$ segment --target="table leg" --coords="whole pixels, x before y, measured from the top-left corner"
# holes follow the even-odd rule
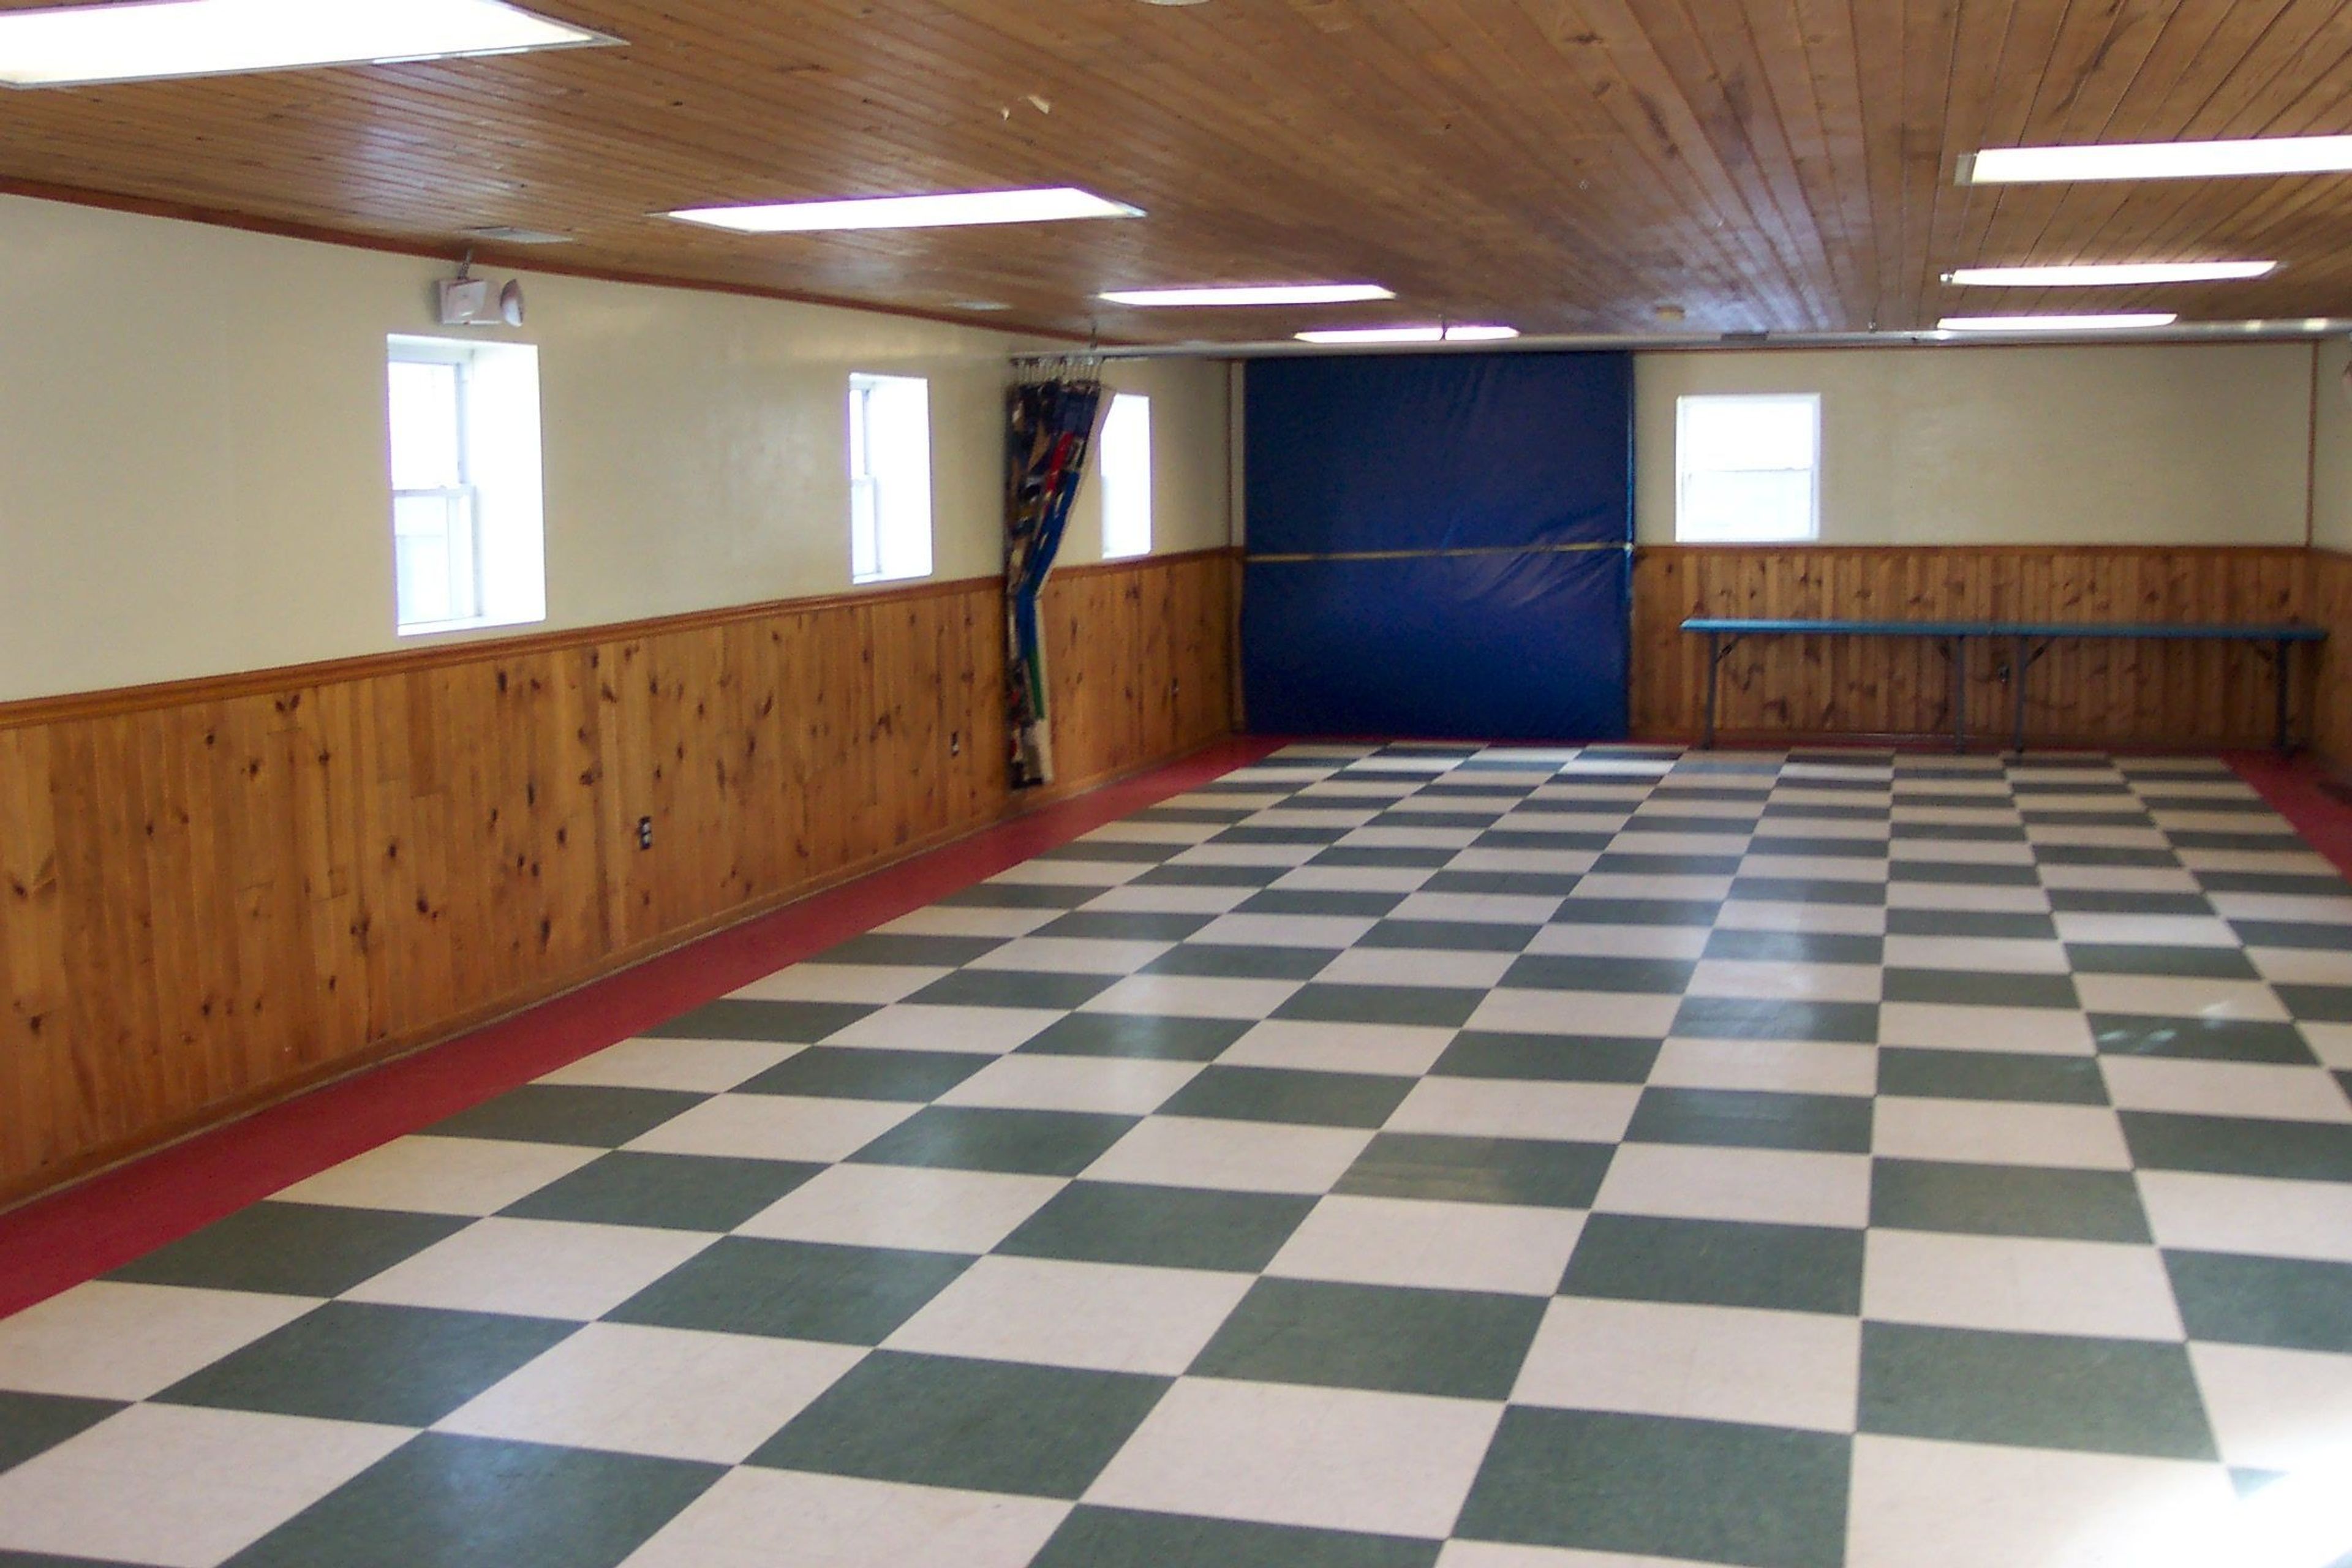
[[[1702,742],[1702,749],[1712,749],[1715,742],[1717,724],[1718,676],[1720,657],[1718,633],[1711,631],[1707,633],[1706,649],[1707,664]]]
[[[2026,694],[2026,674],[2031,663],[2027,638],[2021,636],[2015,639],[2011,672],[2012,689],[2014,721],[2013,752],[2021,757],[2026,748],[2027,700]]]
[[[1957,753],[1965,752],[1967,730],[1966,709],[1966,637],[1956,637],[1952,639],[1951,655],[1951,694],[1954,729],[1953,750]]]
[[[2274,652],[2275,703],[2275,744],[2281,754],[2290,752],[2290,655],[2292,644],[2284,639],[2276,641]]]

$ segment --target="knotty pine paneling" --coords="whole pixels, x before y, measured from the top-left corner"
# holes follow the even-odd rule
[[[2310,603],[2306,552],[2299,548],[2012,547],[1645,547],[1635,553],[1632,718],[1637,737],[1682,740],[1699,733],[1705,696],[1706,639],[1681,632],[1680,621],[1691,616],[2080,621],[2282,621],[2304,619]],[[2059,641],[2034,665],[2028,689],[2028,737],[2042,743],[2267,746],[2273,711],[2271,676],[2263,654],[2248,645]],[[1856,637],[1771,637],[1743,641],[1722,665],[1719,726],[1727,738],[1770,741],[1819,736],[1910,736],[1949,732],[1949,669],[1937,643]],[[1970,643],[1967,696],[1971,732],[1983,739],[2008,733],[2011,714],[2006,644]],[[2297,723],[2310,713],[2310,655],[2297,654]]]
[[[2318,649],[2316,683],[2311,712],[2310,743],[2322,760],[2340,773],[2352,771],[2352,553],[2315,548],[2309,552],[2309,619],[2330,629],[2330,638]]]
[[[985,580],[462,647],[207,682],[0,708],[0,1202],[24,1196],[168,1136],[518,1006],[775,903],[985,825],[1015,806],[1005,787],[1002,588]],[[1070,570],[1045,595],[1062,792],[1189,751],[1230,730],[1230,561],[1220,552]],[[655,848],[637,849],[639,819],[654,823]]]

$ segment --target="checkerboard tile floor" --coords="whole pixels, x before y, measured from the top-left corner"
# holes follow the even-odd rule
[[[2219,762],[1295,746],[278,1195],[0,1325],[0,1563],[698,1568],[998,1565],[1934,1568],[2322,1564],[2351,1538],[2352,1322],[2352,890]],[[2333,1482],[2317,1536],[2281,1537],[2272,1500]]]

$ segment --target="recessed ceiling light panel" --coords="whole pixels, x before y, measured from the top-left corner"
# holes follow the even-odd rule
[[[2179,320],[2176,312],[2136,312],[2127,313],[1943,317],[1937,326],[1939,331],[1956,332],[2063,332],[2112,331],[2158,328],[2171,325]]]
[[[1958,286],[2007,287],[2120,287],[2171,283],[2250,279],[2265,276],[2278,268],[2275,260],[2179,263],[2100,264],[1964,268],[1944,274],[1944,282]]]
[[[1984,149],[1961,161],[1959,184],[2127,180],[2352,172],[2352,134],[2188,142]]]
[[[0,12],[0,84],[21,88],[64,87],[341,65],[381,64],[619,42],[604,35],[549,20],[498,0],[150,0],[138,3]]]
[[[748,233],[810,232],[900,229],[1028,223],[1144,216],[1139,209],[1070,187],[858,198],[677,210],[667,216],[682,220]]]
[[[1349,344],[1422,343],[1507,341],[1520,335],[1516,328],[1499,325],[1408,325],[1306,331],[1295,334],[1298,342],[1328,345]]]
[[[1098,297],[1108,302],[1139,308],[1193,308],[1315,305],[1373,301],[1393,299],[1393,292],[1379,285],[1363,283],[1277,285],[1218,285],[1108,291]]]

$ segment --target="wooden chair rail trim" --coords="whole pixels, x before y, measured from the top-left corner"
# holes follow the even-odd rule
[[[0,702],[0,731],[122,715],[507,658],[569,651],[791,615],[814,614],[849,607],[885,605],[935,597],[1000,593],[1003,580],[992,576],[933,581],[691,611],[633,621],[442,642],[374,654],[129,687]],[[1148,555],[1056,569],[1054,580],[1164,567],[1235,553],[1226,546],[1207,550]]]
[[[1727,557],[1760,554],[1805,555],[1809,554],[2056,557],[2092,555],[2117,556],[2186,555],[2294,558],[2307,555],[2313,547],[2299,544],[2134,543],[2100,542],[2008,544],[1993,543],[1921,544],[1903,543],[1635,543],[1636,557],[1685,555]]]

